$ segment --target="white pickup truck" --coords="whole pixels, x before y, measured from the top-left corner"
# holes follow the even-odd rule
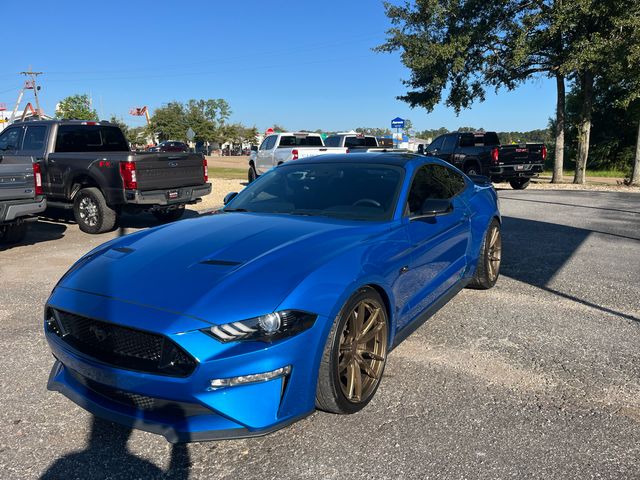
[[[267,136],[263,141],[255,154],[250,156],[249,163],[248,179],[250,183],[258,176],[263,174],[275,166],[288,161],[300,159],[312,156],[335,153],[348,153],[348,149],[343,147],[326,147],[323,142],[322,138],[319,134],[302,132],[287,132],[283,133],[278,133]]]

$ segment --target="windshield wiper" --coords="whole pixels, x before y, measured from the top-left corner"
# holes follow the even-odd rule
[[[232,209],[223,209],[223,212],[248,212],[248,210],[244,208],[236,208]]]

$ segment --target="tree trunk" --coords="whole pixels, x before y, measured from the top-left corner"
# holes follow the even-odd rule
[[[556,71],[557,94],[556,117],[555,146],[555,155],[552,180],[550,181],[553,183],[562,183],[563,181],[564,144],[565,122],[565,91],[564,76],[560,73]]]
[[[578,184],[585,184],[585,174],[589,150],[593,94],[593,73],[587,69],[582,76],[582,109],[578,129],[578,157],[576,163],[576,168],[573,183]]]
[[[636,186],[640,186],[640,121],[639,121],[637,138],[635,155],[635,159],[633,167],[630,181],[630,185]]]

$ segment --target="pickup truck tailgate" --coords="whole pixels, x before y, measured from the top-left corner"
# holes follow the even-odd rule
[[[135,156],[137,181],[139,190],[160,190],[199,185],[204,184],[203,160],[201,154],[149,154],[143,153]]]
[[[543,163],[542,150],[544,146],[541,144],[520,144],[518,145],[503,145],[499,147],[499,164],[502,165],[530,164],[537,163]]]
[[[33,164],[29,161],[27,164],[24,157],[15,157],[5,156],[0,162],[0,201],[13,200],[31,199],[35,197],[35,186],[34,181]]]

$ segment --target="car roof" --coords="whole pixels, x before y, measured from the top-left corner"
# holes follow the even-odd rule
[[[27,119],[23,120],[17,119],[12,124],[30,125],[39,124],[44,124],[48,125],[53,124],[76,125],[80,125],[87,124],[94,125],[117,126],[117,125],[108,121],[103,120],[99,121],[87,120],[53,119]]]
[[[283,165],[292,165],[322,163],[357,163],[382,164],[400,166],[404,167],[408,163],[418,160],[423,161],[431,158],[419,155],[408,153],[378,152],[371,152],[369,153],[333,154],[329,154],[306,158],[289,162]]]

